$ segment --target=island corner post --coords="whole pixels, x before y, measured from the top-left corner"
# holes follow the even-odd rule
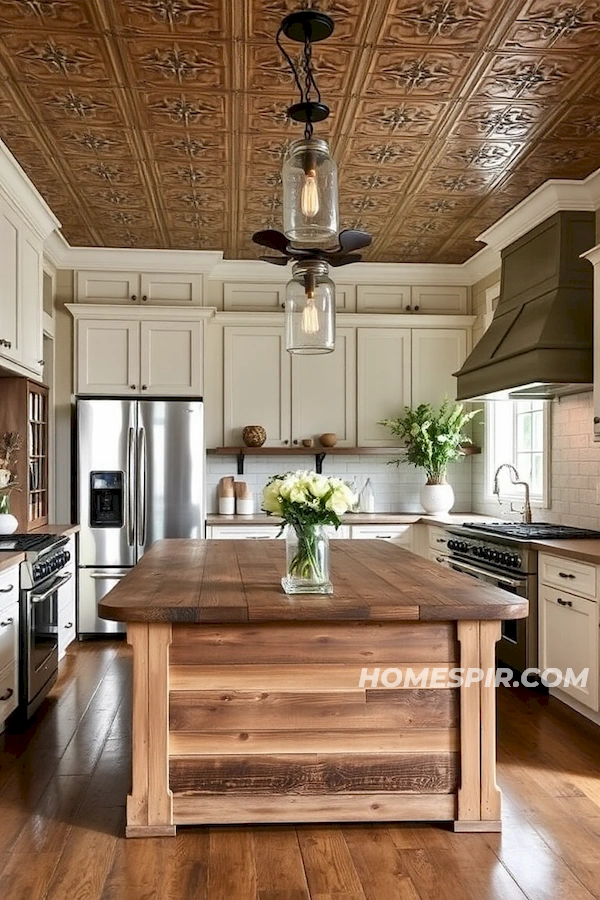
[[[278,541],[160,541],[100,604],[102,616],[126,621],[133,657],[132,786],[127,802],[127,837],[175,835],[177,825],[330,822],[430,821],[453,822],[455,831],[498,831],[501,827],[501,796],[496,781],[496,689],[494,679],[465,679],[459,687],[451,676],[452,669],[493,671],[502,619],[527,615],[527,602],[495,588],[475,582],[381,541],[336,541],[332,549],[333,596],[283,595],[277,577],[283,570],[283,548]],[[430,685],[422,678],[425,671],[438,673]]]

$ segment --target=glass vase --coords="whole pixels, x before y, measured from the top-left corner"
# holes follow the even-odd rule
[[[287,526],[285,534],[286,544],[286,575],[281,581],[284,591],[288,594],[303,593],[331,594],[334,590],[330,580],[329,559],[329,539],[324,525],[312,525],[302,526]]]

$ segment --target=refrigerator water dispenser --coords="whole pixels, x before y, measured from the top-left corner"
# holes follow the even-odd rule
[[[91,491],[90,514],[90,527],[95,528],[122,528],[124,524],[124,500],[125,480],[124,471],[92,471],[90,475]]]

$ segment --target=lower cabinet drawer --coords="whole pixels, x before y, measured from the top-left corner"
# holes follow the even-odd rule
[[[19,645],[19,604],[16,602],[2,608],[0,612],[0,671],[13,662],[18,659]]]
[[[596,595],[596,565],[547,554],[540,552],[538,562],[538,579],[541,583],[594,599]]]
[[[10,664],[0,671],[0,723],[3,723],[8,716],[18,706],[18,661],[14,660]]]
[[[412,535],[410,525],[395,525],[391,526],[381,525],[353,525],[351,528],[351,539],[377,539],[390,541],[408,548],[410,547]]]
[[[59,659],[62,658],[67,647],[76,637],[75,616],[74,606],[71,604],[59,609],[58,626],[58,649]]]
[[[447,543],[450,536],[443,528],[435,526],[429,526],[429,547],[433,550],[438,550],[442,552],[447,552]]]
[[[210,536],[213,539],[223,539],[238,540],[242,539],[259,540],[275,539],[279,537],[280,530],[279,526],[251,526],[225,525],[223,526],[212,526]]]
[[[431,561],[439,563],[441,565],[448,565],[448,560],[450,559],[450,555],[440,550],[429,548],[428,559]]]

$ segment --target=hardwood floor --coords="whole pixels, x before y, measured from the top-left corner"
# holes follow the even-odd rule
[[[130,649],[118,642],[95,642],[72,646],[62,665],[58,684],[25,734],[8,733],[0,757],[0,899],[7,900],[258,900],[544,900],[589,900],[600,897],[600,731],[554,701],[525,691],[499,690],[499,779],[504,795],[503,834],[455,834],[447,827],[420,825],[181,828],[175,838],[126,840],[124,806],[130,778]]]

